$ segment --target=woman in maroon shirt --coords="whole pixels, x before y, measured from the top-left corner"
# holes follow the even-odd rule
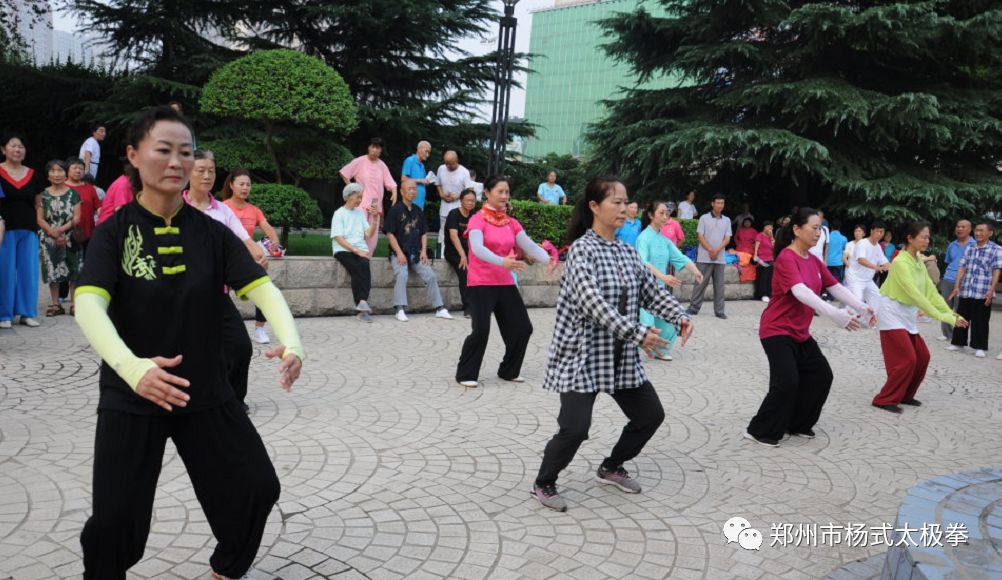
[[[864,314],[872,325],[876,320],[872,309],[858,300],[829,273],[824,263],[809,252],[821,236],[821,220],[816,210],[802,207],[792,218],[791,222],[780,230],[776,238],[775,247],[779,252],[773,264],[772,298],[761,317],[759,335],[769,363],[770,375],[769,390],[756,415],[750,422],[744,437],[764,445],[775,447],[786,434],[813,439],[815,435],[813,428],[819,418],[833,380],[831,368],[809,331],[815,312],[825,315],[842,328],[852,332],[860,328],[860,316]],[[820,298],[821,290],[826,288],[831,295],[854,310],[837,309]]]

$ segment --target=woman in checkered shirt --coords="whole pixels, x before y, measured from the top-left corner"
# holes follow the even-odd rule
[[[547,508],[565,512],[566,504],[556,490],[557,475],[570,463],[582,442],[588,438],[593,406],[598,393],[605,392],[612,396],[629,420],[612,452],[599,466],[596,477],[600,483],[614,485],[628,493],[640,493],[641,487],[622,466],[639,454],[664,420],[664,412],[658,395],[646,376],[640,361],[638,346],[650,355],[667,345],[658,330],[638,323],[640,307],[677,326],[683,345],[692,332],[693,326],[683,307],[643,264],[635,249],[616,239],[615,231],[626,219],[626,188],[617,177],[599,177],[591,180],[586,187],[585,195],[576,205],[568,233],[571,244],[558,300],[554,335],[549,350],[544,389],[561,394],[561,408],[558,418],[559,431],[546,446],[542,463],[531,493]]]

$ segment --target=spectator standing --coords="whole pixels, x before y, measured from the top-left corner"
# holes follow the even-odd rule
[[[956,296],[950,298],[956,280],[960,262],[967,248],[975,243],[971,235],[973,226],[969,220],[961,219],[955,225],[955,232],[956,239],[948,245],[944,258],[946,269],[942,276],[938,286],[939,291],[952,310],[956,310],[958,306],[958,300]],[[942,335],[936,339],[943,340],[952,339],[954,327],[944,322],[941,327]]]
[[[705,214],[700,217],[697,229],[699,244],[697,252],[697,266],[704,277],[702,282],[695,286],[688,310],[688,315],[697,315],[702,305],[706,288],[712,278],[714,295],[714,310],[717,317],[723,319],[727,318],[725,311],[725,280],[726,264],[724,248],[729,244],[732,236],[731,222],[723,213],[726,197],[722,194],[715,194],[711,202],[711,212]]]
[[[873,281],[875,274],[881,274],[889,270],[889,264],[884,253],[879,244],[884,235],[886,225],[882,222],[876,221],[871,225],[869,236],[856,242],[845,277],[846,285],[855,298],[863,301],[871,307],[876,308],[879,304],[880,297],[878,285]]]
[[[427,141],[420,141],[417,146],[416,152],[409,156],[404,160],[401,173],[403,178],[409,178],[414,181],[417,187],[417,195],[413,203],[423,210],[425,206],[426,198],[426,187],[430,182],[424,163],[428,158],[431,152],[432,148],[431,144]]]
[[[109,187],[103,200],[101,206],[96,222],[98,226],[105,221],[115,213],[118,209],[134,200],[134,193],[132,187],[131,181],[128,175],[123,174],[112,183]]]
[[[666,202],[665,205],[668,215],[664,224],[660,229],[660,234],[672,241],[676,249],[682,249],[685,239],[684,231],[680,223],[671,216],[676,209],[674,202]]]
[[[771,298],[774,255],[774,226],[772,222],[766,221],[761,232],[756,235],[753,256],[753,261],[758,265],[754,291],[754,297],[768,303]]]
[[[83,267],[83,253],[80,244],[71,233],[80,221],[80,195],[66,184],[67,166],[64,161],[54,160],[45,165],[49,186],[40,192],[37,210],[37,222],[40,237],[39,256],[43,282],[49,286],[51,301],[45,316],[55,316],[65,314],[65,309],[59,303],[59,287],[61,283],[68,283],[70,291],[70,295]],[[69,312],[73,313],[72,301]]]
[[[221,195],[223,202],[235,215],[246,231],[248,237],[252,242],[256,227],[260,227],[271,243],[273,248],[279,248],[280,244],[277,232],[270,224],[261,210],[249,202],[252,184],[250,173],[247,169],[234,169],[227,177],[222,188]],[[253,339],[260,344],[266,344],[271,341],[265,329],[266,320],[261,310],[255,308],[255,329]]]
[[[79,232],[81,241],[79,242],[81,249],[85,256],[87,245],[95,227],[95,218],[102,205],[101,200],[94,185],[85,181],[84,162],[77,158],[72,158],[67,161],[68,173],[66,184],[80,195],[80,211]]]
[[[976,225],[974,232],[975,244],[966,248],[958,268],[956,281],[949,300],[959,296],[957,313],[969,322],[970,344],[976,357],[985,358],[988,347],[991,307],[1002,270],[1002,248],[991,240],[994,230],[993,225],[987,221]],[[951,345],[946,348],[952,351],[963,351],[968,344],[968,329],[957,326],[954,331]]]
[[[824,223],[824,214],[822,210],[816,210],[821,218],[822,219],[821,236],[816,244],[809,251],[820,260],[825,265],[827,261],[828,247],[830,239],[830,230]]]
[[[567,203],[567,197],[562,187],[556,183],[557,175],[556,171],[552,170],[548,172],[546,182],[540,184],[537,189],[537,198],[539,202],[550,205],[558,205]]]
[[[477,175],[475,171],[471,169],[469,171],[472,182],[470,187],[475,193],[476,198],[476,202],[479,203],[482,201],[484,189],[484,183],[477,181]]]
[[[364,189],[361,206],[370,216],[383,215],[384,209],[383,204],[385,196],[385,191],[390,190],[390,207],[394,206],[397,201],[397,184],[393,179],[387,166],[380,158],[383,148],[383,141],[379,138],[372,138],[367,148],[367,154],[356,158],[340,169],[340,173],[346,185],[353,181],[362,185]],[[366,240],[370,256],[374,253],[378,240],[378,231],[369,236]],[[370,208],[376,208],[376,212],[370,212]],[[370,217],[370,221],[375,218]]]
[[[39,245],[37,215],[38,196],[42,187],[33,169],[22,164],[27,153],[25,145],[20,136],[12,135],[0,141],[4,158],[0,166],[0,184],[5,195],[0,201],[0,211],[5,223],[4,243],[0,247],[0,328],[11,328],[14,316],[20,316],[21,323],[29,327],[38,327],[37,312],[39,277]]]
[[[84,164],[85,173],[90,175],[96,179],[98,172],[101,156],[101,148],[100,143],[106,138],[106,127],[102,124],[92,125],[91,134],[82,144],[79,151],[79,158],[83,160]]]
[[[686,199],[678,204],[678,215],[679,219],[695,219],[698,213],[695,204],[695,192],[690,190],[687,194]]]
[[[450,212],[460,206],[459,197],[465,189],[474,187],[474,182],[468,169],[461,165],[457,153],[451,150],[444,153],[443,158],[444,163],[437,169],[436,176],[437,186],[440,199],[440,206],[439,210],[440,226],[437,249],[439,257],[444,257],[444,252],[446,247],[445,222]]]
[[[867,236],[866,226],[858,224],[854,227],[853,234],[853,240],[847,243],[844,253],[844,263],[847,269],[851,261],[851,259],[856,243]]]
[[[413,270],[419,276],[426,287],[428,298],[435,311],[435,317],[449,320],[453,318],[445,306],[438,286],[437,277],[430,264],[427,253],[427,227],[422,210],[412,203],[416,195],[416,185],[408,179],[403,184],[401,191],[402,202],[394,206],[388,214],[385,230],[391,249],[389,258],[391,262],[395,278],[394,295],[395,316],[398,321],[407,322],[408,318],[405,311],[408,303],[407,296],[407,286],[409,271]]]
[[[829,271],[835,279],[842,283],[845,276],[845,260],[844,256],[848,240],[839,230],[840,224],[837,220],[833,220],[829,236],[828,248],[826,254],[826,265]]]
[[[445,259],[452,267],[457,276],[462,303],[464,318],[471,318],[467,280],[469,264],[469,258],[468,243],[466,233],[468,225],[476,205],[476,193],[471,187],[461,192],[460,207],[453,209],[446,218],[445,229],[448,237],[445,249]]]
[[[937,291],[920,254],[928,248],[930,239],[929,224],[924,222],[914,222],[908,225],[904,235],[904,249],[893,260],[887,279],[881,287],[882,302],[879,311],[878,326],[887,379],[882,389],[872,400],[872,405],[890,412],[901,413],[900,404],[916,406],[922,405],[914,396],[925,377],[931,354],[919,333],[917,322],[920,311],[952,326],[967,327],[967,322],[953,311]]]
[[[356,182],[345,186],[343,193],[344,205],[334,213],[331,223],[332,250],[334,258],[343,265],[351,277],[353,301],[360,320],[368,323],[372,322],[371,314],[372,310],[368,302],[371,286],[371,257],[364,239],[378,229],[379,219],[378,213],[370,217],[361,207],[364,187]]]
[[[629,201],[626,205],[626,218],[621,226],[615,230],[615,235],[617,239],[631,246],[636,247],[636,243],[641,230],[641,221],[638,217],[639,206],[637,201]]]

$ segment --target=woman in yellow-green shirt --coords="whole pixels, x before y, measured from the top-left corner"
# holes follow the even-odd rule
[[[919,333],[917,323],[919,311],[950,325],[966,327],[968,322],[952,311],[937,290],[918,254],[927,250],[930,242],[929,223],[919,221],[909,224],[905,232],[905,247],[892,262],[888,278],[881,287],[882,302],[878,312],[878,326],[888,380],[872,402],[873,406],[895,413],[902,413],[900,404],[917,406],[921,404],[914,396],[924,378],[930,359],[929,351]]]

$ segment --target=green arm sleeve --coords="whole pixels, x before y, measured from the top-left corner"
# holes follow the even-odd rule
[[[290,310],[280,290],[269,280],[249,290],[239,290],[238,295],[246,296],[261,310],[268,322],[272,324],[276,336],[285,348],[285,355],[296,354],[301,360],[305,360],[305,354],[299,334]]]
[[[104,361],[134,390],[148,370],[158,366],[152,360],[136,357],[120,337],[107,313],[109,301],[99,293],[79,290],[75,294],[75,319],[91,346]]]

